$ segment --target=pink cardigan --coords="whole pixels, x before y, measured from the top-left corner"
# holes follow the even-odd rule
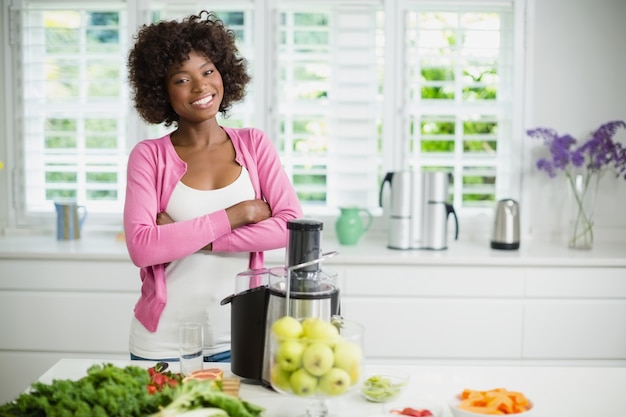
[[[248,170],[256,198],[264,198],[272,208],[272,217],[265,221],[231,230],[225,210],[221,210],[192,219],[161,226],[156,226],[156,214],[165,210],[173,190],[186,171],[186,163],[179,158],[168,135],[158,139],[145,140],[137,144],[130,153],[128,162],[126,196],[124,211],[124,229],[128,251],[132,262],[139,267],[142,284],[141,295],[135,307],[135,317],[150,331],[156,331],[160,317],[166,303],[166,286],[165,267],[170,262],[192,254],[212,241],[213,252],[250,252],[249,268],[256,269],[264,267],[263,251],[285,247],[287,243],[287,221],[303,216],[301,205],[272,143],[262,131],[253,128],[235,129],[223,127],[233,143],[237,162]]]

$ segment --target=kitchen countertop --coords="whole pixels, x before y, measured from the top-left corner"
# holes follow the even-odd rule
[[[326,261],[329,265],[334,263],[363,265],[425,265],[466,266],[478,265],[501,266],[579,266],[626,267],[626,242],[614,243],[597,243],[592,250],[579,250],[569,249],[563,244],[523,241],[519,250],[492,250],[488,242],[460,241],[450,241],[448,249],[439,251],[425,250],[412,250],[406,251],[388,249],[384,238],[371,237],[361,240],[356,246],[342,246],[332,237],[325,237],[322,242],[323,252],[338,251],[338,255]],[[0,259],[49,259],[123,261],[129,260],[125,243],[114,234],[94,233],[73,241],[57,241],[54,235],[0,235]],[[267,263],[284,264],[284,249],[266,252]]]
[[[403,406],[412,406],[424,401],[441,406],[443,411],[442,417],[452,417],[447,405],[450,398],[464,388],[487,389],[502,387],[523,392],[534,404],[533,417],[579,417],[624,415],[626,408],[626,398],[623,391],[626,386],[626,367],[564,367],[512,366],[402,366],[401,369],[410,373],[410,380],[401,397],[393,402]],[[265,417],[284,417],[302,415],[307,403],[305,399],[279,394],[258,385],[243,383],[240,390],[241,398],[266,408]],[[382,415],[383,405],[364,401],[357,392],[351,392],[329,401],[330,415],[338,417],[373,417]],[[111,363],[122,367],[132,363],[128,361],[85,359],[62,359],[38,379],[47,384],[54,379],[77,379],[85,375],[89,366],[96,363]],[[377,373],[392,366],[366,363],[366,374]],[[231,375],[228,365],[210,363],[204,367],[220,367],[225,370],[225,375]],[[148,367],[155,363],[134,361],[133,365]]]

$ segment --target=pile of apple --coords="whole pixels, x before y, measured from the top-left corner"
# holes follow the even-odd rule
[[[274,322],[272,326],[273,346],[273,360],[270,377],[272,385],[276,390],[302,396],[317,394],[329,396],[336,396],[344,393],[359,382],[363,355],[360,340],[349,340],[341,335],[335,325],[328,321],[316,318],[307,318],[301,321],[290,316],[283,316]]]

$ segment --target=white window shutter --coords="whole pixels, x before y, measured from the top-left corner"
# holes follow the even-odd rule
[[[15,2],[12,17],[16,19],[20,31],[13,46],[13,72],[20,74],[14,109],[18,153],[20,160],[18,164],[23,191],[18,198],[18,223],[28,223],[30,217],[53,210],[52,199],[70,198],[88,206],[91,213],[121,211],[125,180],[127,115],[128,111],[125,62],[127,51],[127,23],[125,1],[88,2],[68,1],[61,4],[34,0]]]
[[[332,78],[329,96],[329,135],[331,139],[329,144],[328,197],[327,204],[332,207],[351,206],[370,208],[378,205],[377,189],[380,162],[377,149],[379,135],[377,123],[380,119],[379,108],[378,78],[376,48],[376,9],[372,7],[343,5],[334,9],[332,30],[334,45],[332,52]]]
[[[509,1],[486,1],[479,4],[471,1],[425,1],[415,0],[406,2],[403,12],[405,29],[405,50],[397,64],[404,68],[404,82],[406,86],[402,131],[408,142],[409,149],[402,164],[417,170],[428,169],[442,169],[452,172],[454,180],[450,195],[458,211],[491,209],[494,201],[506,190],[510,190],[510,163],[513,132],[513,79],[514,53],[513,3]]]

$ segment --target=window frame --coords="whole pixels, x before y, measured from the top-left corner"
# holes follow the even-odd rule
[[[24,156],[18,140],[8,140],[17,137],[18,132],[13,111],[17,89],[13,83],[17,73],[16,63],[12,62],[10,45],[17,29],[11,2],[20,0],[2,0],[3,43],[1,47],[4,68],[2,114],[0,119],[5,127],[1,133],[8,138],[0,151],[0,161],[4,162],[5,167],[0,173],[0,193],[9,196],[0,211],[0,228],[5,223],[6,229],[52,230],[54,214],[52,205],[49,213],[35,216],[24,215],[24,198],[21,192],[24,177],[23,168],[18,160]],[[402,11],[410,2],[420,2],[420,0],[382,0],[385,18],[385,75],[383,87],[385,93],[381,111],[384,139],[381,144],[381,172],[403,169],[405,162],[401,139],[404,128],[398,114],[401,105],[402,87],[398,80],[402,79],[402,69],[392,66],[403,48],[388,39],[402,39],[403,25],[397,24],[402,18]],[[505,185],[499,180],[496,192],[501,198],[520,196],[522,179],[521,159],[514,156],[522,154],[523,126],[525,103],[525,32],[527,0],[485,0],[478,3],[512,3],[514,8],[514,62],[512,112],[512,137],[509,143],[511,147],[509,160],[498,159],[498,170],[510,172]],[[254,77],[263,87],[257,90],[252,102],[256,116],[254,124],[274,138],[278,138],[275,118],[276,104],[275,92],[270,87],[274,82],[275,61],[262,59],[275,53],[272,34],[263,31],[259,23],[277,19],[271,12],[280,2],[302,4],[291,0],[263,0],[254,6],[254,36],[257,41],[253,52],[256,65]],[[150,127],[141,121],[129,104],[129,114],[127,152],[139,140],[150,137]],[[150,0],[130,0],[128,9],[129,35],[133,35],[132,27],[137,26],[147,20],[147,10]],[[121,225],[121,212],[108,215],[91,216],[85,227],[89,230],[117,230]],[[484,228],[486,209],[469,213],[459,213],[463,226],[471,224],[477,228]],[[305,215],[316,217],[328,222],[332,221],[339,213],[333,206],[319,210],[305,209]],[[378,207],[367,207],[377,216],[382,215],[382,209]],[[365,0],[361,3],[375,4],[376,0]],[[473,0],[456,0],[464,4]],[[245,0],[241,3],[250,3],[254,0]],[[359,0],[347,0],[357,4]]]

